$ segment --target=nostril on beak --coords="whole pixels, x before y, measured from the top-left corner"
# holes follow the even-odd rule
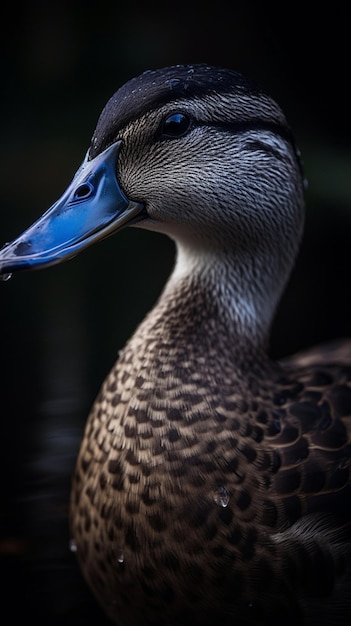
[[[73,196],[72,201],[78,201],[87,199],[92,193],[93,193],[94,189],[90,182],[86,182],[80,185],[79,185],[75,191]]]

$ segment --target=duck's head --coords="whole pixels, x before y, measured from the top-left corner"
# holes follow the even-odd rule
[[[234,71],[201,65],[172,67],[146,72],[123,85],[110,99],[101,114],[86,157],[66,192],[43,216],[14,241],[0,251],[0,273],[6,274],[21,270],[45,267],[72,257],[90,244],[111,234],[128,225],[136,225],[166,233],[177,240],[180,258],[184,249],[189,257],[200,258],[203,252],[231,255],[236,263],[250,266],[252,274],[274,275],[280,292],[293,264],[300,239],[303,225],[303,183],[299,161],[289,127],[280,108],[273,100],[240,74]]]

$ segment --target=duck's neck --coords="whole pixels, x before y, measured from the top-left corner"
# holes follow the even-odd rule
[[[168,341],[177,342],[194,346],[198,342],[202,350],[218,348],[237,363],[242,360],[249,365],[250,356],[266,361],[270,326],[279,294],[275,293],[270,278],[262,273],[251,258],[244,264],[236,263],[232,254],[220,253],[209,251],[199,253],[183,245],[178,245],[175,268],[158,302],[146,321],[143,332],[161,336],[164,343]]]
[[[254,345],[266,345],[277,302],[280,296],[281,289],[278,284],[277,275],[273,277],[264,258],[257,254],[245,254],[241,250],[239,254],[234,254],[232,249],[227,250],[223,247],[219,249],[202,249],[200,254],[193,247],[189,247],[183,244],[178,244],[176,264],[168,286],[170,290],[175,289],[177,284],[187,282],[192,282],[205,292],[209,299],[217,306],[219,319],[223,321],[226,327],[228,335],[238,341],[242,340]]]

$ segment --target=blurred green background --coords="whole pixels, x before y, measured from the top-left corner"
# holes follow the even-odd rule
[[[272,338],[272,354],[278,357],[321,341],[350,334],[351,143],[350,104],[348,93],[350,50],[347,9],[309,15],[295,4],[272,5],[256,2],[174,2],[127,3],[102,1],[92,4],[52,0],[8,5],[2,20],[1,57],[0,244],[14,238],[61,195],[85,155],[98,116],[105,102],[124,81],[145,70],[170,64],[200,62],[226,66],[246,73],[274,96],[286,113],[302,153],[308,182],[306,231],[299,259],[277,315]],[[32,618],[39,624],[75,626],[106,622],[82,580],[69,546],[67,507],[71,473],[88,411],[120,348],[157,297],[171,269],[174,255],[173,244],[161,235],[130,230],[101,243],[66,264],[41,272],[19,275],[0,285],[1,357],[0,572],[6,584],[1,593],[11,612],[11,620]]]

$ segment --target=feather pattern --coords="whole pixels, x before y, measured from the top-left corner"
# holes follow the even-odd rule
[[[351,342],[346,340],[273,363],[269,356],[269,336],[274,314],[297,255],[304,222],[304,180],[298,152],[283,113],[275,101],[235,71],[199,65],[170,67],[147,72],[123,85],[107,104],[98,121],[87,159],[75,179],[80,183],[71,202],[93,202],[95,168],[116,153],[117,192],[125,212],[132,205],[132,225],[168,234],[176,243],[175,267],[155,307],[132,335],[106,379],[88,418],[73,480],[71,502],[71,529],[83,574],[108,616],[119,626],[260,626],[349,626],[351,610],[351,566],[350,545],[351,501]],[[0,272],[13,271],[25,245],[23,237],[0,253]],[[52,253],[45,251],[46,266]],[[61,216],[55,204],[55,219]],[[82,178],[86,167],[90,178]]]

